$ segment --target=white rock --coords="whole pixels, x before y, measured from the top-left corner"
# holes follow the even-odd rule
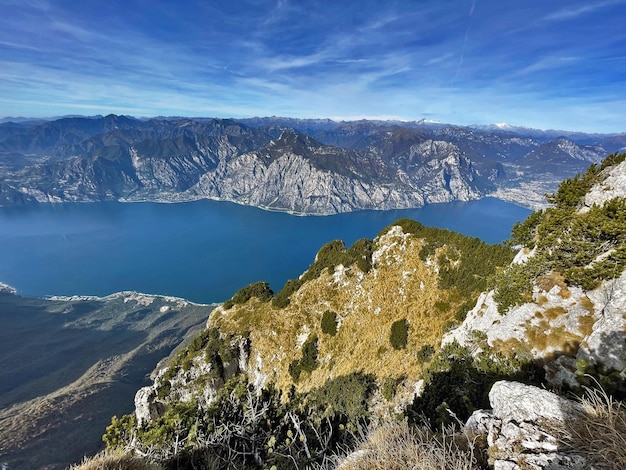
[[[626,198],[626,160],[614,167],[604,170],[607,176],[598,184],[594,185],[584,198],[584,205],[580,211],[583,212],[588,212],[589,208],[595,205],[600,206],[609,200],[618,197]]]

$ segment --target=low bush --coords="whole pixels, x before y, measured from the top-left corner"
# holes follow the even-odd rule
[[[390,343],[394,349],[398,350],[406,348],[408,340],[408,333],[409,325],[407,319],[402,319],[396,321],[392,323],[390,333]]]
[[[300,359],[291,362],[289,368],[289,372],[294,382],[298,381],[302,371],[310,373],[318,367],[318,339],[316,335],[310,335],[304,343],[302,347],[302,355]]]
[[[331,336],[335,336],[337,332],[337,314],[333,311],[327,310],[322,314],[321,325],[322,332]]]
[[[375,376],[358,372],[327,380],[323,386],[310,392],[305,400],[309,410],[313,410],[315,415],[338,419],[343,422],[356,426],[369,418],[369,413],[367,403],[375,388]]]
[[[592,186],[600,181],[602,170],[625,160],[626,154],[614,154],[607,157],[600,166],[591,165],[585,173],[563,181],[555,193],[546,197],[554,206],[532,214],[523,222],[513,227],[510,245],[521,244],[528,248],[535,248],[535,255],[525,263],[511,266],[497,274],[495,278],[496,300],[499,304],[499,309],[503,314],[510,307],[527,301],[532,293],[532,285],[537,277],[554,271],[563,276],[566,284],[580,286],[586,290],[595,289],[602,281],[618,277],[626,267],[626,199],[618,197],[607,201],[601,206],[595,205],[584,212],[579,211],[584,197]]]
[[[434,430],[438,429],[443,425],[452,425],[458,420],[465,422],[475,409],[486,409],[490,407],[488,394],[493,384],[499,380],[513,380],[540,385],[544,375],[542,369],[532,362],[531,358],[519,357],[510,358],[500,354],[483,353],[474,358],[468,349],[453,343],[447,345],[434,355],[423,375],[426,385],[421,395],[415,399],[406,411],[410,423],[420,425],[426,423]]]
[[[273,292],[267,282],[255,282],[237,291],[231,299],[225,302],[223,306],[225,309],[229,309],[236,304],[242,304],[254,297],[263,302],[269,302],[273,297]]]
[[[277,308],[283,308],[290,304],[289,297],[295,292],[307,281],[318,278],[324,269],[328,269],[332,273],[337,265],[342,265],[346,267],[355,265],[362,271],[367,273],[371,269],[373,244],[372,240],[366,239],[359,239],[348,250],[342,240],[335,240],[326,244],[318,251],[315,261],[311,264],[306,272],[298,279],[294,279],[288,280],[283,288],[272,301],[272,305]]]

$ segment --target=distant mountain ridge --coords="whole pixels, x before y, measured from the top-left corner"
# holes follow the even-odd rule
[[[544,194],[553,191],[560,180],[583,170],[588,164],[626,146],[626,136],[571,133],[556,137],[550,132],[512,128],[481,129],[425,122],[375,121],[336,122],[328,119],[254,118],[250,119],[172,118],[139,119],[128,116],[69,117],[43,122],[12,122],[0,124],[0,206],[38,202],[145,201],[177,202],[206,198],[225,200],[274,210],[323,215],[365,209],[394,209],[419,207],[429,203],[477,199],[489,195],[531,206],[541,205]]]

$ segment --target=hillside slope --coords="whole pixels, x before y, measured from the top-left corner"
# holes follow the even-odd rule
[[[598,383],[617,398],[626,396],[626,317],[626,202],[623,197],[626,174],[626,154],[608,156],[600,166],[592,165],[585,174],[565,181],[550,199],[554,206],[535,213],[514,228],[511,242],[520,252],[501,246],[492,246],[448,231],[428,228],[403,219],[382,230],[374,240],[360,240],[348,249],[339,240],[324,245],[307,271],[289,282],[276,295],[263,281],[246,287],[210,314],[206,330],[156,374],[153,384],[136,393],[135,414],[114,419],[104,438],[110,448],[128,447],[158,463],[188,468],[198,465],[239,468],[333,466],[332,453],[355,445],[355,437],[369,429],[405,418],[413,429],[430,425],[425,435],[471,417],[467,429],[483,429],[481,441],[471,443],[478,459],[469,468],[519,468],[548,469],[556,461],[588,468],[586,456],[569,457],[560,452],[558,437],[548,436],[536,401],[520,402],[523,395],[554,403],[553,417],[562,418],[565,409],[577,414],[582,408],[544,390],[514,383],[509,380],[575,391]],[[533,423],[513,414],[527,406]],[[505,432],[504,423],[515,427],[513,438]],[[364,461],[362,451],[346,461]],[[341,468],[368,468],[357,463]],[[534,434],[527,439],[523,433],[532,428]],[[475,410],[492,406],[495,412]]]
[[[0,319],[2,326],[0,333],[0,462],[7,462],[10,468],[63,469],[102,447],[101,435],[112,414],[126,413],[132,410],[134,391],[146,383],[146,377],[153,369],[155,364],[181,343],[181,338],[195,335],[213,306],[193,304],[181,299],[125,292],[101,298],[92,297],[44,299],[23,298],[3,290],[0,284]]]

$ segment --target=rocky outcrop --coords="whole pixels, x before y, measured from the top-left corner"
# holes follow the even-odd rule
[[[615,270],[602,273],[594,288],[585,289],[575,282],[570,282],[559,272],[549,268],[548,259],[560,249],[559,244],[564,243],[567,248],[557,253],[581,271],[590,271],[594,266],[624,249],[624,229],[618,214],[602,227],[587,228],[577,236],[590,240],[586,246],[594,255],[585,259],[576,244],[578,240],[570,241],[565,234],[553,239],[550,246],[537,239],[535,249],[521,248],[511,267],[518,267],[517,273],[523,272],[525,264],[544,263],[536,276],[529,280],[523,303],[509,307],[504,311],[498,303],[496,290],[482,293],[474,307],[459,327],[447,333],[442,340],[443,345],[455,342],[469,347],[476,353],[487,350],[525,358],[543,363],[547,380],[553,384],[578,386],[580,377],[589,370],[606,376],[611,375],[620,380],[626,380],[626,271],[619,267],[619,258],[614,258]],[[611,164],[598,175],[588,176],[596,181],[567,214],[569,219],[585,220],[593,206],[596,213],[601,209],[611,213],[611,206],[602,207],[608,202],[619,205],[626,194],[626,161]],[[601,238],[597,233],[603,230],[611,232]]]
[[[228,380],[248,370],[249,350],[249,343],[243,336],[229,339],[228,350],[228,360],[220,358],[209,361],[202,350],[194,356],[188,358],[189,362],[186,366],[180,366],[174,358],[174,363],[160,369],[155,372],[152,384],[138,390],[134,398],[135,408],[134,414],[139,427],[146,425],[164,415],[171,403],[195,401],[199,408],[205,408],[215,401],[219,391]]]
[[[272,142],[264,149],[220,162],[215,170],[206,172],[195,186],[189,189],[182,197],[191,199],[210,198],[230,201],[275,210],[281,210],[297,213],[322,215],[368,209],[383,210],[418,207],[431,203],[478,199],[483,195],[481,187],[493,185],[474,170],[470,161],[461,154],[456,146],[443,142],[428,141],[410,148],[409,157],[420,163],[397,168],[393,165],[379,163],[372,154],[359,154],[343,149],[322,145],[310,139],[302,138],[308,145],[296,142],[292,133],[285,133],[277,140]]]
[[[626,160],[618,165],[606,169],[603,179],[603,184],[594,186],[585,196],[583,206],[581,209],[582,212],[586,212],[594,205],[600,206],[610,199],[617,197],[626,198]]]
[[[465,425],[465,430],[471,441],[481,440],[488,443],[489,464],[496,470],[589,470],[590,466],[584,457],[566,450],[560,434],[578,420],[582,419],[584,411],[580,404],[556,395],[548,391],[514,382],[501,381],[494,384],[489,394],[489,399],[492,409],[488,411],[480,410],[474,412]]]

